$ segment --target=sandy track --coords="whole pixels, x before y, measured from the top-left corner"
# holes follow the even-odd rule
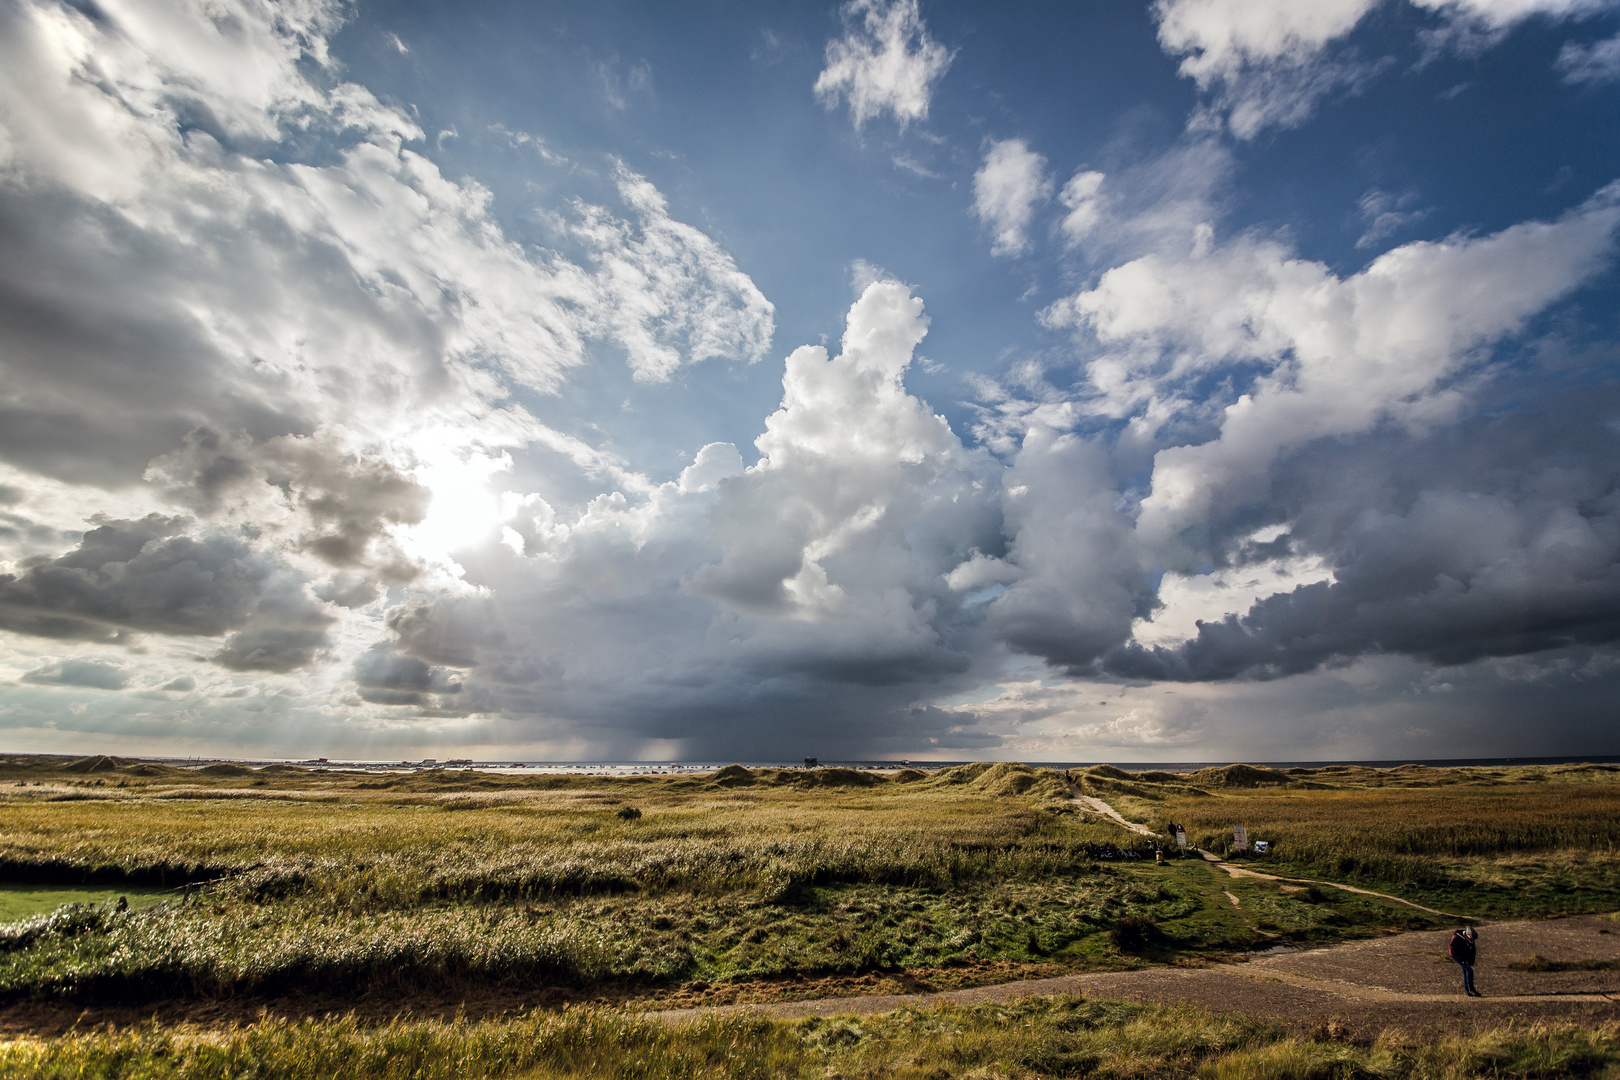
[[[1284,877],[1254,870],[1223,861],[1213,853],[1200,849],[1195,849],[1205,859],[1218,865],[1234,878],[1249,877],[1301,885],[1317,885],[1391,901],[1442,917],[1469,920],[1469,916],[1441,911],[1393,895],[1335,882]],[[1125,819],[1116,809],[1100,798],[1078,794],[1076,789],[1070,785],[1071,801],[1106,817],[1135,834],[1151,837],[1158,836],[1151,829]],[[1238,900],[1229,893],[1228,896],[1236,906]]]
[[[1091,811],[1106,817],[1130,831],[1139,835],[1154,837],[1158,835],[1145,826],[1127,820],[1116,810],[1102,799],[1085,795],[1071,794],[1071,801]]]
[[[1209,852],[1199,849],[1199,853],[1208,861],[1214,863],[1234,878],[1248,877],[1304,886],[1315,885],[1378,898],[1397,903],[1432,914],[1465,921],[1472,921],[1472,917],[1434,909],[1400,897],[1354,886],[1324,880],[1291,878],[1258,871],[1226,862]]]
[[[1553,960],[1620,960],[1618,924],[1589,916],[1555,921],[1493,924],[1481,932],[1477,981],[1486,998],[1463,997],[1457,970],[1444,956],[1449,932],[1421,931],[1297,952],[1255,957],[1244,963],[1201,968],[1158,967],[1126,972],[1086,973],[938,993],[898,994],[660,1011],[649,1014],[676,1022],[705,1015],[740,1013],[784,1019],[847,1014],[866,1015],[907,1007],[1011,1001],[1029,996],[1061,993],[1165,1003],[1185,1002],[1276,1019],[1291,1027],[1308,1027],[1332,1016],[1370,1030],[1393,1024],[1486,1026],[1512,1018],[1620,1018],[1620,971],[1530,973],[1509,971],[1505,965],[1538,954]]]

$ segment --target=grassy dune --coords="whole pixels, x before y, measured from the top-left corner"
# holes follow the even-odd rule
[[[230,766],[194,771],[114,764],[89,775],[32,769],[21,787],[0,773],[6,828],[0,839],[0,872],[12,879],[176,884],[176,900],[155,910],[87,910],[57,925],[35,920],[0,929],[0,996],[50,996],[92,1001],[128,996],[272,995],[315,984],[333,992],[399,991],[471,985],[582,986],[610,982],[646,986],[960,967],[989,962],[1127,961],[1106,936],[1123,913],[1168,919],[1198,907],[1196,898],[1086,858],[1088,847],[1127,840],[1114,826],[1089,823],[1072,812],[1057,774],[1008,764],[884,778],[849,770],[751,772],[736,767],[702,778],[604,780],[428,773],[381,776],[247,771]]]
[[[1239,879],[1196,857],[1162,866],[1112,856],[1143,839],[1069,803],[1063,775],[1011,764],[883,775],[849,770],[727,770],[689,777],[541,777],[437,770],[390,774],[213,765],[199,770],[111,759],[0,759],[0,891],[8,884],[159,890],[160,903],[72,905],[0,926],[0,1006],[232,1001],[240,1018],[286,994],[324,994],[338,1012],[359,999],[407,1011],[418,995],[500,994],[519,1012],[548,993],[677,1004],[816,994],[850,986],[954,986],[1069,970],[1202,962],[1281,941],[1318,943],[1446,922],[1380,898]],[[1251,1023],[1194,1012],[1057,999],[1006,1008],[903,1013],[872,1020],[781,1024],[727,1019],[674,1029],[612,1009],[576,1008],[473,1022],[262,1021],[202,1036],[150,1027],[0,1045],[0,1073],[33,1076],[1047,1076],[1451,1076],[1599,1074],[1616,1059],[1615,1031],[1535,1028],[1444,1042],[1296,1040]],[[1133,773],[1100,765],[1068,778],[1154,830],[1179,820],[1201,846],[1220,851],[1233,823],[1277,845],[1266,865],[1296,876],[1363,882],[1446,909],[1510,915],[1620,909],[1620,770],[1601,768],[1472,770],[1269,770],[1240,765],[1188,774]]]
[[[1620,908],[1620,766],[1582,765],[1550,767],[1435,769],[1414,766],[1385,770],[1344,767],[1281,772],[1241,765],[1189,774],[1116,774],[1120,770],[1089,770],[1083,782],[1089,790],[1112,792],[1156,829],[1173,820],[1187,826],[1190,842],[1227,855],[1233,824],[1245,824],[1251,838],[1271,840],[1273,851],[1265,861],[1278,871],[1384,888],[1443,909],[1490,917],[1536,916]]]

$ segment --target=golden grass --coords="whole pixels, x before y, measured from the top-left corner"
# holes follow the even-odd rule
[[[745,1017],[712,1017],[675,1026],[617,1010],[579,1008],[483,1022],[402,1020],[366,1027],[349,1018],[294,1023],[273,1019],[213,1033],[170,1032],[155,1026],[0,1044],[0,1072],[7,1076],[60,1080],[218,1080],[320,1077],[324,1080],[444,1080],[474,1077],[804,1080],[945,1080],[998,1077],[1019,1080],[1076,1075],[1144,1080],[1197,1077],[1213,1080],[1330,1080],[1347,1077],[1416,1080],[1610,1075],[1620,1062],[1620,1032],[1610,1023],[1587,1028],[1566,1024],[1511,1025],[1479,1033],[1413,1039],[1393,1030],[1367,1043],[1336,1036],[1290,1037],[1264,1023],[1192,1009],[1055,997],[962,1008],[906,1009],[878,1017],[837,1017],[784,1023]]]
[[[1408,767],[1396,770],[1291,770],[1277,783],[1185,793],[1168,791],[1156,800],[1152,783],[1128,783],[1156,828],[1174,821],[1186,826],[1190,842],[1222,855],[1229,853],[1233,825],[1244,824],[1251,839],[1266,839],[1273,846],[1268,861],[1280,869],[1335,880],[1352,880],[1414,890],[1450,910],[1502,916],[1614,909],[1620,902],[1620,781],[1609,767],[1541,767],[1435,770]],[[1414,786],[1425,777],[1438,786]]]
[[[1185,953],[1239,950],[1276,934],[1312,943],[1409,926],[1422,914],[1363,898],[1322,906],[1275,890],[1235,913],[1208,872],[1096,861],[1097,845],[1139,842],[1111,824],[1072,811],[1057,773],[1014,765],[972,766],[889,779],[850,770],[722,770],[712,775],[658,778],[528,777],[440,771],[387,775],[217,766],[204,771],[106,762],[0,765],[0,874],[13,881],[204,886],[156,912],[79,914],[55,924],[0,927],[0,996],[33,993],[91,999],[134,993],[189,996],[284,993],[303,984],[404,993],[435,987],[686,983],[829,976],[1001,963],[1112,967]],[[1620,907],[1619,784],[1576,779],[1531,782],[1509,770],[1466,784],[1467,771],[1426,774],[1446,786],[1414,789],[1411,770],[1334,776],[1239,766],[1179,776],[1087,770],[1080,782],[1158,825],[1177,819],[1210,848],[1234,822],[1277,844],[1273,865],[1292,873],[1393,883],[1445,910],[1539,912]]]
[[[612,979],[651,983],[873,971],[1002,960],[1039,963],[1100,937],[1122,907],[1171,911],[1186,901],[1136,884],[1086,859],[1086,845],[1125,840],[1113,825],[1087,823],[1063,804],[1057,775],[1005,764],[967,767],[904,783],[838,769],[809,774],[727,769],[712,776],[661,781],[520,779],[479,774],[352,775],[270,774],[259,800],[237,770],[154,774],[143,766],[117,768],[127,786],[88,789],[97,797],[64,802],[52,796],[75,779],[34,775],[27,788],[2,788],[8,828],[0,838],[0,870],[14,877],[206,884],[195,896],[156,912],[108,913],[0,930],[0,995],[34,993],[94,1000],[132,993],[166,996],[285,993],[307,983],[331,989],[401,992],[436,986],[581,985]]]

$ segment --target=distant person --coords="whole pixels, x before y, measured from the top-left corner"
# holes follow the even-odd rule
[[[1461,969],[1465,994],[1469,996],[1484,996],[1475,989],[1473,971],[1477,950],[1476,946],[1477,932],[1473,927],[1467,927],[1453,932],[1448,947],[1448,955]]]

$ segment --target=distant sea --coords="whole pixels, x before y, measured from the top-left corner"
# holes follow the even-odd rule
[[[699,772],[737,764],[750,768],[803,767],[805,760],[719,761],[513,761],[442,759],[430,763],[441,766],[483,769],[517,769],[542,772]],[[1357,766],[1386,769],[1409,765],[1439,767],[1523,765],[1620,764],[1620,755],[1577,755],[1560,757],[1326,760],[1249,761],[1243,763],[1280,769]],[[1115,759],[1107,761],[1028,761],[1023,764],[1056,769],[1070,769],[1107,764],[1133,771],[1189,772],[1232,764],[1241,759],[1199,761],[1134,762]],[[819,760],[819,766],[864,769],[893,769],[905,767],[931,770],[972,763],[967,760],[957,761],[885,759],[851,760]],[[296,764],[318,764],[330,767],[368,767],[397,768],[423,765],[431,762],[334,759],[327,761],[301,761]]]

